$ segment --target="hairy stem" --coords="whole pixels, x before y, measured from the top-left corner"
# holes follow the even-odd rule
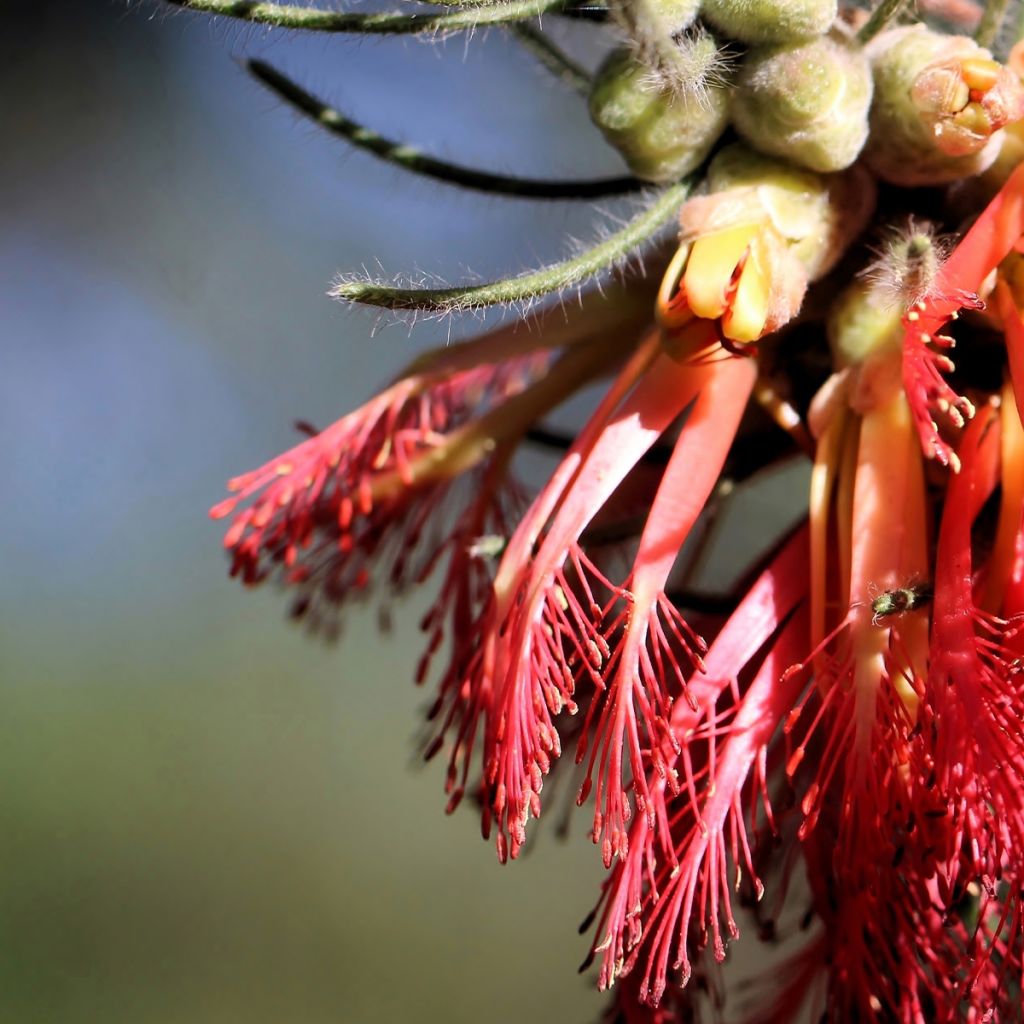
[[[282,28],[327,32],[387,34],[441,33],[462,30],[534,17],[563,8],[568,0],[508,0],[477,5],[460,4],[457,9],[441,13],[408,14],[397,12],[356,13],[333,11],[304,6],[245,0],[166,0],[171,4],[198,12],[235,18],[240,20]]]
[[[1008,0],[986,0],[980,23],[975,33],[975,40],[980,46],[991,48],[997,38],[1008,8]]]
[[[271,66],[260,60],[250,60],[247,65],[251,73],[278,96],[331,132],[355,146],[412,172],[464,188],[522,198],[549,199],[589,199],[623,194],[640,189],[643,183],[629,176],[587,181],[551,181],[527,179],[483,171],[454,164],[434,158],[409,145],[391,140],[358,123],[325,103]]]
[[[445,313],[500,304],[528,301],[575,285],[607,269],[627,256],[656,233],[678,210],[691,188],[690,182],[681,182],[660,193],[654,202],[621,230],[581,254],[546,268],[519,276],[479,285],[448,288],[401,288],[374,281],[343,280],[332,289],[331,295],[338,299],[396,310],[416,310]]]
[[[550,40],[546,34],[530,25],[518,22],[511,27],[511,31],[523,46],[528,49],[549,72],[564,83],[585,96],[589,93],[591,85],[591,76]]]
[[[891,22],[899,16],[906,4],[907,0],[881,0],[867,21],[857,33],[858,42],[866,43],[888,26]]]

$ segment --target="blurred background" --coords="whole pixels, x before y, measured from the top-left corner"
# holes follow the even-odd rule
[[[389,273],[418,268],[451,279],[500,276],[564,254],[564,236],[593,237],[594,209],[469,195],[395,170],[312,128],[248,78],[239,58],[260,55],[378,130],[472,165],[535,176],[592,177],[623,172],[588,121],[582,100],[543,72],[499,30],[442,43],[278,34],[181,14],[152,0],[6,0],[0,57],[0,474],[3,511],[0,535],[0,1021],[47,1022],[593,1021],[604,1001],[575,970],[587,947],[574,928],[594,903],[602,871],[580,820],[568,845],[542,827],[523,862],[502,870],[471,809],[445,819],[440,765],[417,766],[413,743],[428,695],[410,685],[418,646],[416,606],[396,609],[394,633],[380,637],[373,609],[356,610],[338,647],[312,642],[287,622],[281,593],[244,591],[227,579],[219,526],[205,518],[227,479],[293,444],[296,417],[324,426],[364,399],[421,348],[480,328],[480,322],[377,327],[377,316],[336,306],[324,295],[336,271],[378,263]],[[602,45],[593,29],[572,32],[576,55],[592,64]]]

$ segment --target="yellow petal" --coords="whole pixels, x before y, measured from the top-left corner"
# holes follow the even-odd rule
[[[722,318],[722,329],[725,337],[737,342],[753,342],[760,338],[764,332],[767,319],[770,296],[770,273],[764,262],[762,247],[754,244],[740,276],[730,308]]]
[[[970,89],[980,92],[986,92],[995,85],[1000,75],[1001,67],[996,61],[975,57],[962,60],[960,69],[962,77]]]
[[[689,306],[698,317],[715,319],[723,315],[727,308],[727,294],[735,269],[755,234],[761,229],[761,224],[753,223],[730,228],[700,237],[693,243],[683,280],[683,287]]]

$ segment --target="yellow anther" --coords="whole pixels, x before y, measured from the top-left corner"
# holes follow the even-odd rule
[[[755,235],[763,226],[759,223],[741,225],[699,237],[693,244],[683,280],[683,286],[688,304],[697,316],[716,320],[726,312],[728,291],[736,268]]]
[[[1002,67],[993,60],[977,57],[964,59],[961,63],[961,74],[964,81],[971,90],[986,92],[996,84]]]

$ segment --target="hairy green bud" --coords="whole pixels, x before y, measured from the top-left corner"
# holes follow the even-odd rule
[[[709,78],[715,77],[715,71],[722,63],[715,47],[704,44],[706,33],[701,29],[688,33],[698,14],[701,0],[613,0],[610,6],[613,15],[627,35],[635,56],[650,72],[652,85],[669,90],[697,96],[702,93]]]
[[[901,321],[904,308],[890,301],[888,296],[878,291],[871,282],[862,279],[847,287],[841,294],[831,309],[827,322],[827,334],[837,369],[861,365],[868,359],[898,351],[902,342]]]
[[[707,81],[700,92],[678,92],[662,87],[652,80],[648,69],[627,48],[612,53],[597,73],[590,96],[589,106],[592,119],[610,143],[620,152],[634,174],[652,182],[673,181],[692,171],[702,163],[728,124],[731,91],[723,81]],[[718,51],[711,36],[704,35],[693,41],[710,55]]]
[[[738,79],[732,114],[735,129],[750,143],[763,152],[784,157],[804,167],[821,172],[839,171],[854,163],[868,136],[868,114],[872,92],[871,67],[862,52],[833,35],[802,44],[754,50],[746,57]]]
[[[892,183],[905,186],[941,184],[982,173],[995,162],[1002,145],[1002,127],[1024,117],[1024,89],[1014,74],[991,59],[991,54],[967,37],[942,35],[919,24],[890,30],[877,37],[867,48],[875,77],[875,93],[870,116],[870,134],[864,158],[878,176]]]
[[[700,6],[700,0],[612,0],[609,6],[615,19],[625,30],[641,50],[648,48],[659,49],[663,40],[670,40],[690,27],[696,19]]]
[[[811,39],[828,31],[837,15],[837,0],[703,0],[700,13],[712,25],[730,38],[752,45],[777,44]]]

